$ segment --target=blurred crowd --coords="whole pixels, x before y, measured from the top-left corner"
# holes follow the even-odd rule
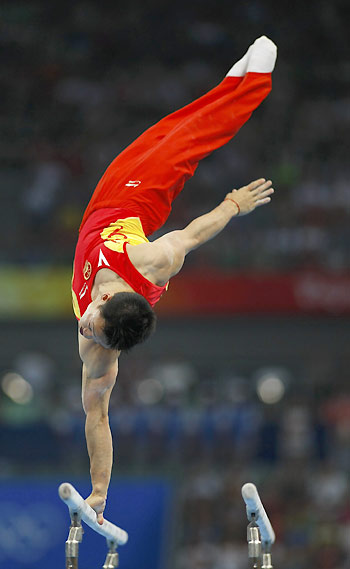
[[[303,379],[290,369],[281,367],[260,367],[235,373],[216,360],[213,368],[173,359],[169,356],[155,366],[142,357],[123,366],[118,379],[118,388],[112,395],[110,421],[115,447],[114,474],[153,474],[169,477],[177,487],[176,511],[171,513],[177,521],[173,562],[174,569],[248,569],[245,508],[239,494],[242,484],[251,480],[259,488],[277,535],[273,556],[274,566],[289,569],[307,569],[314,564],[321,569],[347,569],[349,560],[350,500],[349,472],[350,468],[350,404],[347,369],[334,366],[325,378],[325,366],[315,360]],[[88,466],[79,384],[74,377],[55,382],[56,368],[44,354],[26,352],[19,356],[14,370],[3,375],[1,382],[0,411],[0,471],[2,476],[47,474],[68,471],[73,475],[87,474]]]
[[[204,161],[187,189],[176,203],[168,227],[182,227],[194,217],[215,206],[230,189],[262,176],[273,179],[277,191],[272,204],[249,217],[234,223],[212,243],[188,260],[190,266],[200,265],[267,270],[314,268],[339,271],[349,268],[350,218],[349,165],[346,141],[350,124],[348,85],[350,71],[347,57],[349,42],[344,12],[346,1],[324,1],[296,2],[291,13],[270,0],[254,0],[240,4],[222,0],[218,3],[180,0],[174,6],[159,0],[108,3],[104,8],[92,0],[52,2],[37,0],[14,2],[8,0],[2,3],[0,41],[1,48],[0,175],[2,202],[0,217],[3,234],[11,237],[1,252],[0,263],[48,263],[54,266],[71,262],[81,215],[99,178],[112,159],[142,131],[168,113],[189,102],[217,84],[255,38],[263,33],[271,36],[280,48],[272,93],[233,142]]]
[[[308,569],[315,566],[321,569],[347,569],[350,558],[349,543],[350,516],[349,493],[349,481],[345,474],[331,463],[308,465],[291,461],[271,468],[258,466],[242,468],[236,464],[224,469],[210,468],[200,465],[186,480],[184,489],[181,531],[182,546],[177,557],[176,569],[251,569],[254,563],[248,560],[248,548],[245,542],[247,521],[244,502],[240,498],[241,487],[247,481],[253,480],[260,491],[261,497],[277,536],[276,542],[272,548],[272,562],[274,567],[289,569]]]

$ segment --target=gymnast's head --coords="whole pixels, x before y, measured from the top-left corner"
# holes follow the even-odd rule
[[[86,339],[92,339],[106,348],[116,350],[127,351],[137,344],[145,341],[154,332],[156,325],[156,315],[148,302],[144,297],[137,293],[131,292],[118,292],[114,294],[103,294],[90,304],[80,321],[80,332]]]

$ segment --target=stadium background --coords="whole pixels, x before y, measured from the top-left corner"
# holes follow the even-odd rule
[[[70,305],[70,269],[80,218],[97,181],[111,159],[149,125],[213,87],[259,34],[267,34],[279,45],[279,55],[271,94],[233,141],[202,163],[176,203],[166,229],[180,228],[196,216],[214,207],[227,191],[259,176],[273,178],[276,193],[271,205],[231,224],[222,234],[189,257],[182,274],[172,280],[168,296],[160,302],[158,331],[153,339],[121,359],[120,374],[112,399],[110,418],[117,451],[106,516],[130,531],[130,544],[120,552],[120,569],[242,569],[248,567],[244,509],[239,487],[246,481],[256,482],[277,534],[273,565],[287,569],[345,569],[349,562],[350,397],[349,392],[350,235],[349,94],[350,68],[346,2],[341,0],[282,3],[264,0],[242,2],[182,0],[176,1],[82,2],[4,1],[0,9],[1,76],[0,138],[1,226],[0,279],[0,567],[31,569],[50,560],[50,567],[63,567],[63,545],[68,529],[67,513],[56,497],[56,485],[65,479],[75,482],[82,492],[88,492],[88,467],[80,393],[80,366],[76,346],[76,327]],[[82,569],[103,566],[104,542],[89,535],[82,543]]]

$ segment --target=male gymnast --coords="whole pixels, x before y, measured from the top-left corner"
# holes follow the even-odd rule
[[[219,85],[197,100],[168,116],[142,134],[116,158],[107,169],[94,192],[83,217],[75,254],[72,284],[73,306],[78,322],[79,353],[82,360],[82,398],[86,419],[85,431],[89,456],[92,491],[86,501],[96,510],[98,523],[102,524],[113,459],[113,448],[108,416],[109,399],[118,374],[118,360],[120,353],[147,339],[155,329],[156,318],[152,308],[166,290],[169,279],[180,271],[187,254],[218,234],[233,217],[250,213],[257,207],[269,203],[273,192],[272,183],[261,178],[239,189],[230,191],[216,208],[191,222],[185,229],[170,232],[150,243],[147,238],[164,224],[171,210],[172,202],[183,188],[185,181],[193,175],[199,161],[233,137],[271,90],[271,77],[277,54],[277,47],[263,35],[252,44],[243,58],[236,62]]]

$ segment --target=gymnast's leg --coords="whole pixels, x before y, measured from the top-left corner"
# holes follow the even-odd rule
[[[271,91],[271,75],[276,57],[276,47],[271,40],[263,37],[255,41],[243,58],[232,67],[224,79],[218,86],[202,97],[164,119],[149,129],[114,160],[100,181],[84,215],[83,223],[91,212],[102,207],[127,207],[140,217],[146,234],[151,234],[165,222],[170,212],[172,202],[181,190],[186,180],[192,176],[200,160],[230,140],[250,117],[253,111]]]

